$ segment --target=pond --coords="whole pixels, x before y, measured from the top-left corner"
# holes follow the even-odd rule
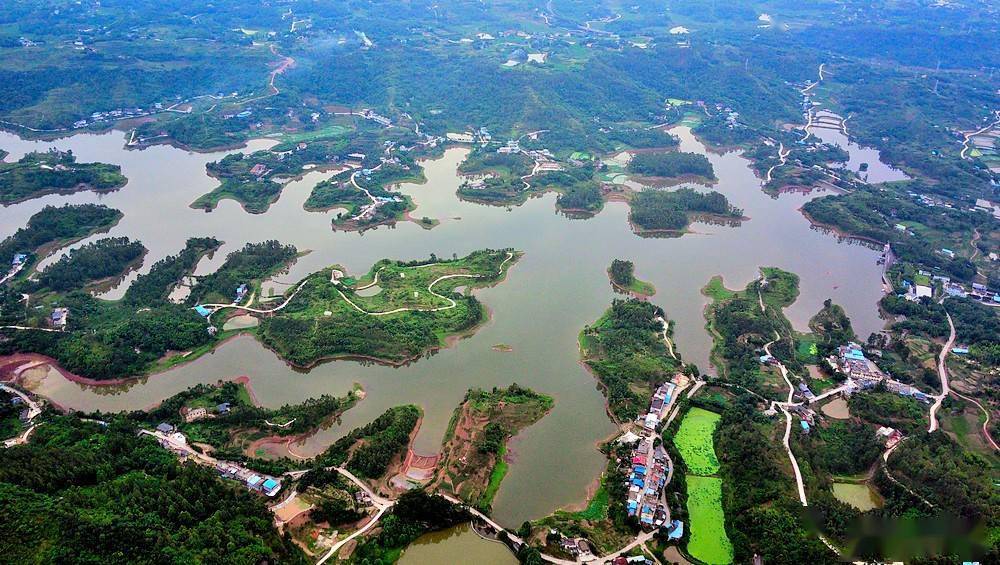
[[[515,565],[519,561],[506,546],[500,542],[485,540],[475,533],[470,524],[463,524],[455,527],[421,536],[401,554],[399,565],[425,565],[446,563],[456,565]]]
[[[857,483],[835,482],[831,485],[834,497],[841,501],[854,507],[861,511],[866,511],[882,507],[883,503],[882,499],[877,492],[866,483]]]

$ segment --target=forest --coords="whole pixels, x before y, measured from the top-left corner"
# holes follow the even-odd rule
[[[70,291],[46,295],[44,308],[25,311],[17,290],[0,292],[0,312],[7,323],[43,327],[48,324],[48,314],[54,306],[68,308],[70,313],[65,331],[57,332],[0,330],[6,339],[0,341],[0,354],[15,352],[36,352],[55,358],[65,369],[80,376],[101,380],[121,378],[145,374],[169,351],[204,353],[218,338],[208,331],[208,324],[189,306],[166,301],[166,295],[178,279],[171,279],[191,272],[201,256],[216,248],[218,241],[211,239],[191,238],[182,253],[157,262],[148,274],[138,277],[136,288],[117,301],[102,300],[76,288],[97,276],[118,276],[122,269],[118,243],[114,249],[114,261],[103,255],[103,247],[99,245],[93,251],[87,246],[75,251],[43,273],[38,285],[46,286],[45,274],[54,269],[53,283]],[[265,241],[260,244],[250,244],[228,256],[222,266],[212,274],[199,278],[191,290],[190,305],[199,298],[216,298],[228,304],[238,284],[251,284],[272,273],[296,255],[295,248]],[[130,249],[139,244],[119,242],[120,246]],[[73,260],[74,253],[81,253],[86,260]]]
[[[411,435],[415,430],[421,415],[421,410],[413,405],[405,405],[391,408],[367,425],[356,429],[339,439],[316,459],[323,466],[342,465],[360,477],[374,479],[381,478],[392,461],[403,454],[409,445]]]
[[[674,375],[682,366],[679,360],[671,357],[663,338],[663,324],[657,319],[666,316],[661,308],[648,302],[633,299],[623,300],[616,299],[602,317],[581,332],[580,341],[583,360],[595,374],[608,401],[609,411],[618,421],[627,422],[634,420],[647,405],[654,389]]]
[[[801,512],[799,501],[793,498],[794,488],[793,479],[786,474],[780,462],[787,458],[779,442],[774,440],[767,420],[757,412],[755,399],[748,394],[739,394],[725,411],[715,435],[716,451],[719,455],[723,485],[723,503],[726,519],[726,529],[734,549],[734,561],[739,563],[752,561],[754,555],[758,555],[767,563],[837,563],[836,557],[814,534]]]
[[[112,277],[123,275],[130,266],[134,268],[147,251],[140,242],[129,240],[126,236],[102,239],[72,250],[42,271],[38,278],[38,287],[56,292],[64,292],[80,289],[96,281]]]
[[[60,207],[46,206],[30,217],[26,226],[19,229],[0,243],[0,265],[10,265],[15,254],[22,253],[36,256],[40,248],[60,244],[68,244],[102,230],[108,229],[122,218],[122,212],[100,205],[91,204],[75,205],[67,204]]]
[[[704,214],[739,220],[743,216],[743,211],[732,206],[723,194],[716,192],[702,193],[689,188],[683,188],[672,191],[660,190],[646,190],[636,193],[630,201],[630,220],[640,233],[671,232],[678,232],[686,229],[695,215]]]
[[[30,443],[5,450],[0,462],[0,540],[5,559],[14,562],[104,562],[159,563],[165,558],[172,562],[216,562],[223,556],[230,562],[274,562],[305,563],[304,557],[296,546],[279,535],[272,525],[273,516],[256,494],[223,482],[212,469],[178,463],[174,455],[160,447],[152,438],[137,435],[135,425],[116,417],[106,427],[69,416],[56,416],[35,431]]]
[[[714,169],[708,159],[703,155],[695,153],[675,152],[642,152],[634,155],[628,165],[628,171],[642,176],[649,177],[676,178],[690,176],[711,180],[715,179]]]
[[[770,346],[771,353],[794,371],[800,365],[795,356],[795,344],[792,338],[792,326],[781,310],[793,302],[798,293],[798,277],[791,273],[772,268],[764,268],[762,279],[751,282],[744,291],[736,293],[729,290],[729,295],[716,300],[705,310],[710,330],[715,336],[712,358],[714,362],[720,363],[720,377],[766,396],[770,393],[762,386],[763,376],[759,359],[765,344],[775,340]],[[763,302],[769,307],[762,311],[759,302]],[[776,339],[776,332],[781,338]]]

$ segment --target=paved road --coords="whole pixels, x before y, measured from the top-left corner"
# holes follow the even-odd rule
[[[956,339],[956,332],[952,318],[946,311],[946,314],[950,329],[950,334],[948,340],[942,349],[938,359],[938,371],[941,382],[942,390],[941,394],[936,396],[934,404],[931,407],[929,413],[930,425],[929,423],[928,433],[934,432],[939,426],[936,414],[944,399],[948,395],[950,391],[948,370],[946,364],[946,359]]]
[[[792,417],[785,405],[778,405],[785,417],[786,421],[786,426],[783,438],[783,444],[792,466],[796,481],[798,494],[800,501],[803,506],[808,506],[803,479],[796,459],[790,447],[790,438],[792,423]],[[781,374],[789,388],[787,404],[791,404],[794,390],[789,378],[786,367],[778,360],[778,367]],[[781,337],[775,332],[777,339],[764,345],[765,352],[769,355],[771,355],[769,348],[775,341]]]
[[[430,283],[427,288],[429,293],[448,302],[448,306],[443,306],[431,308],[403,307],[383,312],[368,312],[348,298],[344,292],[338,287],[336,289],[342,298],[349,304],[359,312],[373,316],[384,316],[408,311],[433,312],[448,310],[457,307],[456,301],[451,298],[433,291],[432,287],[440,281],[453,278],[485,278],[487,275],[461,274],[451,274],[439,277]],[[497,276],[502,275],[504,266],[514,257],[514,252],[508,252],[508,256],[502,262],[497,272]]]
[[[14,388],[0,383],[0,390],[4,390],[21,398],[28,408],[26,422],[30,422],[42,412],[40,405],[24,393]],[[7,448],[23,444],[27,442],[31,434],[37,426],[37,423],[28,427],[23,433],[16,437],[5,440],[3,446]]]

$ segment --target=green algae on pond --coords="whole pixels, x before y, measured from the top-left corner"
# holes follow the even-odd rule
[[[695,407],[686,413],[674,438],[674,442],[684,461],[689,472],[695,475],[708,476],[716,474],[720,470],[720,465],[714,449],[713,433],[722,417],[717,413]]]
[[[687,507],[691,523],[690,528],[691,534],[686,551],[693,557],[707,564],[714,565],[725,565],[733,561],[733,549],[725,529],[725,517],[722,505],[722,480],[715,477],[705,477],[688,474],[686,478],[688,499]]]
[[[831,485],[834,497],[841,501],[854,507],[863,512],[882,507],[883,501],[877,492],[870,486],[866,483],[857,483],[835,482]]]

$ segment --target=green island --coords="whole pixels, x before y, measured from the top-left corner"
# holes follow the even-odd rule
[[[61,262],[52,265],[53,273],[36,281],[20,281],[0,294],[4,325],[11,326],[0,330],[5,339],[0,344],[1,353],[23,352],[37,353],[53,358],[75,377],[98,380],[112,380],[147,374],[196,357],[208,351],[224,337],[223,332],[217,332],[191,307],[205,300],[231,301],[236,288],[242,284],[254,286],[283,267],[295,257],[295,249],[272,242],[248,245],[230,254],[220,268],[210,275],[198,278],[184,304],[171,301],[168,296],[183,276],[191,274],[202,256],[217,249],[222,243],[212,238],[191,238],[181,253],[166,258],[153,265],[149,273],[140,275],[120,300],[110,301],[96,298],[86,291],[95,281],[95,277],[105,278],[109,272],[101,267],[105,264],[122,266],[126,258],[118,253],[123,249],[141,249],[137,243],[85,246],[62,259],[68,266],[54,270]],[[22,304],[16,308],[24,291],[31,291],[32,304],[39,307],[25,310]],[[69,268],[78,264],[83,268]]]
[[[37,277],[37,283],[34,287],[35,292],[42,290],[57,292],[66,292],[80,289],[86,286],[95,286],[111,278],[125,275],[131,270],[138,267],[146,251],[142,244],[124,237],[101,239],[71,250],[40,273]]]
[[[0,265],[9,265],[14,272],[8,273],[11,278],[30,271],[37,261],[51,251],[71,244],[92,235],[109,229],[115,225],[123,216],[121,212],[101,205],[86,204],[82,205],[47,206],[30,217],[25,227],[19,229],[0,243]]]
[[[613,287],[619,291],[631,293],[634,297],[650,297],[656,293],[655,286],[648,282],[637,279],[634,275],[634,265],[631,261],[614,259],[611,264],[608,270],[608,275]]]
[[[627,171],[643,177],[668,180],[672,182],[682,182],[686,180],[696,180],[700,182],[710,182],[716,180],[713,167],[707,158],[702,154],[671,151],[669,152],[640,152],[633,155],[627,166]]]
[[[50,150],[46,152],[29,152],[16,162],[12,163],[0,162],[0,203],[7,205],[17,203],[51,193],[69,193],[87,190],[102,192],[114,190],[124,186],[128,180],[122,175],[120,166],[101,163],[77,163],[76,158],[71,151]]]
[[[799,292],[797,275],[775,268],[761,268],[761,278],[751,282],[743,291],[732,291],[725,288],[720,277],[714,278],[702,291],[714,300],[706,309],[707,327],[714,340],[711,358],[722,379],[739,385],[768,398],[779,400],[786,398],[788,388],[776,368],[759,363],[764,345],[769,344],[770,354],[787,365],[790,370],[802,368],[796,358],[797,347],[790,323],[781,310],[793,303]]]
[[[297,285],[285,308],[263,319],[257,333],[261,341],[289,362],[299,366],[311,366],[325,359],[344,357],[362,357],[388,363],[403,363],[446,345],[447,340],[473,331],[487,318],[486,308],[471,294],[473,289],[500,283],[520,254],[513,250],[481,250],[464,257],[445,260],[432,256],[429,261],[407,263],[389,260],[380,261],[361,279],[349,278],[340,268],[331,267],[309,276]]]
[[[579,338],[582,359],[596,376],[607,399],[609,415],[619,422],[630,422],[648,405],[653,390],[682,369],[683,365],[669,342],[669,331],[663,310],[651,303],[635,299],[615,300],[603,316],[582,331]]]
[[[586,216],[595,214],[603,208],[605,198],[597,177],[597,166],[593,161],[569,158],[569,167],[541,172],[535,171],[535,162],[524,154],[486,154],[476,151],[460,166],[459,173],[473,177],[463,182],[456,193],[462,199],[484,204],[509,206],[523,204],[529,197],[538,196],[550,191],[557,193],[556,205],[559,210],[567,213]]]
[[[506,388],[495,388],[490,391],[475,389],[468,391],[461,405],[455,410],[446,433],[436,476],[431,484],[433,489],[451,493],[480,511],[489,512],[493,500],[508,469],[508,463],[505,459],[510,439],[545,416],[553,408],[553,398],[519,386],[515,383]]]
[[[629,220],[638,235],[648,236],[682,234],[686,231],[691,222],[697,219],[705,219],[736,223],[745,219],[742,210],[731,205],[723,194],[716,192],[702,193],[690,188],[682,188],[675,190],[648,189],[633,194],[629,200],[630,211]]]

